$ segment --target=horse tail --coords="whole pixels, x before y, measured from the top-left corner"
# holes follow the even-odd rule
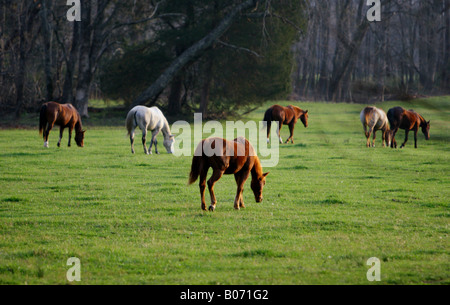
[[[205,160],[203,157],[203,149],[204,141],[206,140],[202,140],[197,146],[195,150],[194,155],[192,159],[191,172],[190,170],[188,185],[190,185],[194,183],[198,178],[200,174],[203,170]]]
[[[272,108],[270,108],[265,112],[263,121],[269,122],[268,123],[272,121]]]
[[[131,135],[131,130],[137,126],[136,117],[136,110],[132,109],[127,115],[126,120],[126,126],[128,134],[129,135]]]
[[[42,133],[45,128],[45,126],[47,122],[46,114],[47,106],[48,105],[44,104],[41,107],[40,111],[39,126],[39,133],[42,134]]]
[[[272,111],[273,111],[272,107],[265,112],[264,116],[263,121],[267,122],[267,136],[269,136],[270,131],[271,127],[272,119],[273,121],[273,116]]]
[[[195,154],[192,160],[191,171],[190,170],[188,185],[190,185],[194,183],[198,178],[202,169],[202,156],[195,156]]]

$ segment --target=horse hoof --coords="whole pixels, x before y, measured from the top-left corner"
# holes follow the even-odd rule
[[[49,146],[48,142],[44,142],[44,148],[49,148]]]
[[[215,206],[210,205],[209,207],[209,211],[214,212],[215,210]]]

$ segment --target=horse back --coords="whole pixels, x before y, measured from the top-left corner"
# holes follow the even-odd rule
[[[400,128],[402,124],[403,118],[405,111],[406,110],[401,107],[396,107],[389,109],[387,115],[391,129]]]
[[[285,118],[285,107],[278,105],[274,105],[268,109],[270,110],[272,115],[271,120],[274,121],[279,121],[284,122]]]
[[[375,116],[376,110],[375,112],[375,107],[369,106],[367,106],[361,111],[360,116],[361,123],[364,125],[370,125],[370,122],[372,121],[374,114]]]
[[[224,174],[234,174],[242,170],[251,169],[254,163],[254,159],[256,155],[253,146],[244,138],[238,138],[233,141],[229,141],[221,138],[208,138],[199,143],[196,149],[195,156],[202,156],[203,164],[214,169],[224,170]],[[205,146],[215,150],[220,143],[221,147],[221,153],[212,155],[209,153],[205,153]]]

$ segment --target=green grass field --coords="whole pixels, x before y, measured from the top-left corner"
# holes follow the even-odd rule
[[[234,211],[233,203],[236,187],[233,176],[225,176],[216,184],[217,208],[214,213],[201,211],[198,185],[186,186],[192,158],[168,155],[160,144],[161,155],[144,156],[139,137],[136,142],[136,154],[132,156],[124,127],[91,126],[88,121],[84,148],[66,147],[67,131],[61,149],[56,147],[58,132],[56,128],[50,135],[50,149],[45,149],[36,129],[0,129],[0,284],[68,284],[66,277],[68,257],[78,257],[81,261],[81,284],[377,284],[367,280],[367,259],[377,256],[381,261],[381,284],[450,284],[449,238],[450,144],[450,97],[441,97],[410,102],[388,102],[378,105],[386,111],[396,105],[413,108],[431,121],[430,142],[420,133],[416,150],[412,134],[405,149],[382,148],[380,132],[374,149],[367,149],[359,114],[364,105],[352,104],[298,103],[299,107],[309,110],[309,128],[305,129],[300,123],[296,126],[295,145],[281,145],[279,166],[264,169],[269,172],[263,203],[255,203],[248,180],[244,193],[246,210]],[[243,120],[261,120],[269,103],[247,116]],[[401,143],[405,132],[399,131],[397,141]],[[283,139],[287,137],[288,129],[283,127]]]

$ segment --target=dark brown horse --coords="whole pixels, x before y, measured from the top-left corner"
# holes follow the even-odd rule
[[[389,109],[387,115],[390,125],[392,132],[392,136],[391,147],[393,148],[398,146],[395,140],[395,136],[399,128],[405,130],[405,139],[403,143],[400,148],[403,148],[408,140],[408,135],[410,130],[414,131],[415,148],[417,148],[417,134],[420,127],[427,141],[430,139],[429,129],[430,131],[430,121],[427,122],[421,115],[412,110],[406,110],[401,107],[396,107]]]
[[[215,183],[225,174],[234,174],[237,185],[237,191],[234,203],[234,208],[238,210],[244,208],[243,191],[244,184],[251,173],[252,178],[251,185],[255,198],[256,202],[261,202],[263,199],[262,193],[268,173],[263,173],[262,167],[253,147],[245,138],[240,137],[231,142],[221,138],[209,138],[200,142],[197,147],[192,162],[189,180],[189,185],[193,183],[200,177],[199,183],[201,198],[201,209],[206,211],[205,194],[207,173],[210,167],[213,168],[213,173],[207,183],[211,199],[210,211],[214,211],[216,206],[216,199],[213,188]]]
[[[269,138],[271,126],[271,122],[274,121],[278,122],[278,128],[277,132],[279,139],[280,143],[283,143],[280,133],[283,124],[289,125],[290,136],[285,143],[288,143],[290,139],[292,144],[294,143],[293,138],[294,128],[299,118],[301,120],[305,128],[308,127],[308,110],[304,111],[296,106],[290,105],[285,107],[278,105],[274,105],[265,112],[263,121],[267,121],[267,142],[269,142]]]
[[[69,127],[69,137],[68,146],[71,146],[72,131],[75,127],[75,138],[76,144],[80,147],[84,147],[84,136],[85,130],[82,129],[82,125],[81,118],[77,110],[70,104],[59,104],[55,102],[49,102],[42,105],[40,111],[39,132],[43,133],[44,147],[49,147],[48,140],[48,136],[54,125],[60,126],[60,137],[57,145],[60,147],[60,145],[64,129]]]

